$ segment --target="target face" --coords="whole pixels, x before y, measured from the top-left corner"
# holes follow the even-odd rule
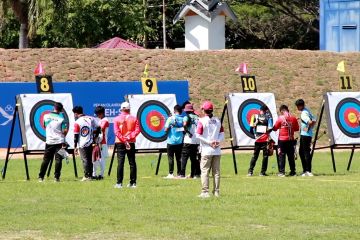
[[[360,101],[354,98],[346,98],[342,100],[341,100],[337,106],[335,111],[335,115],[336,123],[341,131],[347,136],[353,138],[358,138],[360,135],[360,127],[358,122],[358,118],[360,111]]]
[[[253,139],[255,139],[255,135],[250,132],[250,125],[251,117],[255,114],[259,114],[260,112],[260,107],[265,104],[265,103],[257,99],[248,99],[241,104],[238,111],[238,120],[240,127],[244,133],[248,136]]]
[[[137,117],[140,123],[141,132],[144,136],[144,137],[153,142],[162,142],[167,139],[167,135],[164,129],[165,123],[167,118],[169,117],[171,113],[167,106],[161,102],[156,100],[150,100],[142,104],[138,110]]]
[[[44,100],[40,101],[34,105],[30,112],[30,124],[31,128],[36,136],[40,139],[45,142],[46,140],[46,129],[44,125],[44,116],[48,113],[52,112],[54,108],[55,101],[49,100]],[[69,118],[66,112],[62,112],[63,115],[66,121],[69,122]]]

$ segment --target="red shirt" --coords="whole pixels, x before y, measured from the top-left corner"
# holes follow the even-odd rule
[[[279,128],[279,140],[281,141],[285,141],[294,140],[294,132],[299,131],[299,125],[296,118],[291,115],[287,112],[279,117],[273,127],[273,131],[277,131]]]
[[[115,142],[118,143],[123,143],[127,142],[131,143],[135,143],[136,139],[136,137],[140,132],[140,128],[139,123],[136,117],[132,116],[129,114],[125,112],[121,112],[121,114],[114,119],[114,131],[116,138]]]

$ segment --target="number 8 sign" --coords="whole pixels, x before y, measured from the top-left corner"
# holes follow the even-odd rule
[[[141,78],[143,94],[156,94],[158,93],[157,82],[156,78]]]
[[[55,92],[53,90],[52,77],[47,75],[45,76],[41,76],[39,75],[35,77],[36,82],[37,86],[37,92],[40,93],[51,93]]]

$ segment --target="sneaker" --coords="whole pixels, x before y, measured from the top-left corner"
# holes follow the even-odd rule
[[[163,178],[167,179],[174,179],[175,178],[173,174],[169,174],[165,177]]]
[[[278,173],[278,175],[276,176],[281,177],[285,177],[285,174],[283,173]]]
[[[265,176],[269,176],[265,173],[261,173],[258,175],[264,177]]]
[[[90,177],[94,180],[98,180],[98,178],[99,177],[95,176]]]
[[[201,175],[196,175],[192,178],[195,179],[200,179],[201,177]]]
[[[93,180],[89,177],[84,177],[80,180],[83,182],[86,181],[90,181]]]
[[[290,177],[295,176],[296,176],[296,172],[290,172],[289,175]]]
[[[122,183],[118,183],[114,185],[114,189],[115,188],[121,189],[122,187]]]
[[[249,177],[253,176],[253,174],[254,173],[250,172],[246,175]]]
[[[60,182],[60,179],[59,178],[55,178],[54,181],[55,182]]]
[[[101,175],[98,175],[97,178],[97,180],[103,180],[105,178]]]
[[[199,195],[198,196],[198,197],[203,198],[209,198],[210,196],[211,195],[207,192],[203,192]]]
[[[136,183],[131,183],[133,184],[130,183],[126,186],[129,188],[136,188],[136,186],[137,188]]]
[[[39,177],[38,180],[38,182],[44,182],[44,178]]]
[[[315,176],[310,172],[306,172],[306,176],[313,177],[311,176]]]
[[[180,179],[185,179],[187,178],[183,175],[179,175],[175,178]]]
[[[215,191],[214,194],[215,197],[219,197],[220,195],[218,191]]]
[[[301,175],[302,177],[306,177],[307,175],[306,171],[305,173],[304,171]]]

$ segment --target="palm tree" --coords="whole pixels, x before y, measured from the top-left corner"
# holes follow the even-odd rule
[[[29,44],[29,36],[35,33],[36,27],[37,22],[42,11],[48,8],[52,3],[52,7],[58,11],[64,10],[66,5],[66,0],[1,0],[0,4],[2,9],[2,15],[0,12],[0,18],[10,9],[13,11],[16,17],[20,24],[19,37],[19,49],[23,48],[27,48]]]

